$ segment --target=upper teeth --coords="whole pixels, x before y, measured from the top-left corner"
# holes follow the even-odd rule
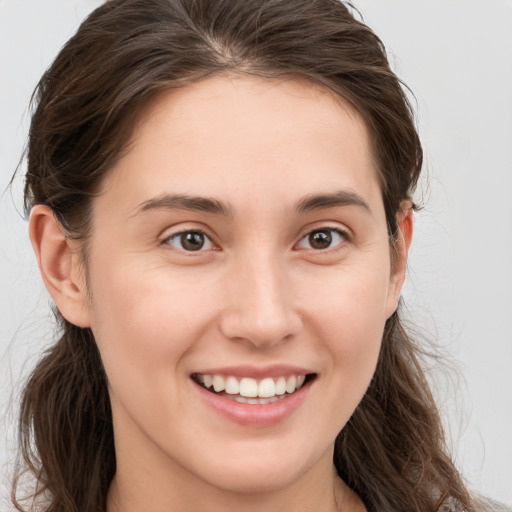
[[[286,377],[282,376],[275,379],[268,377],[259,381],[255,379],[247,377],[239,378],[231,376],[196,374],[197,380],[207,388],[213,387],[215,392],[225,391],[229,395],[239,395],[250,398],[255,397],[267,398],[294,392],[302,386],[305,380],[305,375],[294,375]]]

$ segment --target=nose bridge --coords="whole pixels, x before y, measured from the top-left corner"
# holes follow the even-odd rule
[[[243,338],[258,346],[269,346],[280,342],[296,333],[300,327],[300,318],[294,307],[292,291],[290,287],[289,276],[283,263],[275,252],[266,249],[253,251],[249,254],[241,255],[232,268],[227,291],[229,298],[223,319],[223,330],[225,335],[231,338]]]

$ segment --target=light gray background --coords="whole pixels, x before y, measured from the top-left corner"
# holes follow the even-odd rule
[[[367,22],[381,36],[387,47],[395,71],[409,84],[416,96],[419,128],[426,152],[425,179],[417,199],[426,206],[418,215],[405,296],[408,315],[427,339],[436,341],[458,363],[451,362],[451,369],[435,370],[434,379],[448,434],[458,464],[472,487],[512,506],[512,0],[354,0]],[[7,482],[13,459],[16,394],[28,369],[51,338],[51,315],[26,235],[26,222],[20,217],[22,179],[16,179],[12,192],[0,197],[0,414],[7,419],[0,426],[0,453],[1,497],[7,496]],[[27,104],[38,78],[83,17],[100,2],[93,0],[0,0],[0,191],[5,188],[21,154],[29,123]]]

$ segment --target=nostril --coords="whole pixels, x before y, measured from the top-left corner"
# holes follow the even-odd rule
[[[302,329],[302,318],[294,306],[294,301],[290,295],[290,287],[278,282],[280,277],[271,277],[272,271],[254,271],[246,278],[243,272],[238,279],[234,280],[232,284],[228,285],[230,298],[220,317],[220,329],[224,336],[234,341],[246,341],[257,347],[267,348],[294,338]]]

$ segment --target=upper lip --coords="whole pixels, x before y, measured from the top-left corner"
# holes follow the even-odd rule
[[[298,366],[277,364],[263,367],[258,367],[251,365],[247,365],[211,368],[193,372],[194,374],[211,375],[218,375],[238,377],[249,377],[255,379],[262,379],[268,377],[276,378],[277,377],[293,375],[308,375],[306,374],[316,373],[310,369]]]

